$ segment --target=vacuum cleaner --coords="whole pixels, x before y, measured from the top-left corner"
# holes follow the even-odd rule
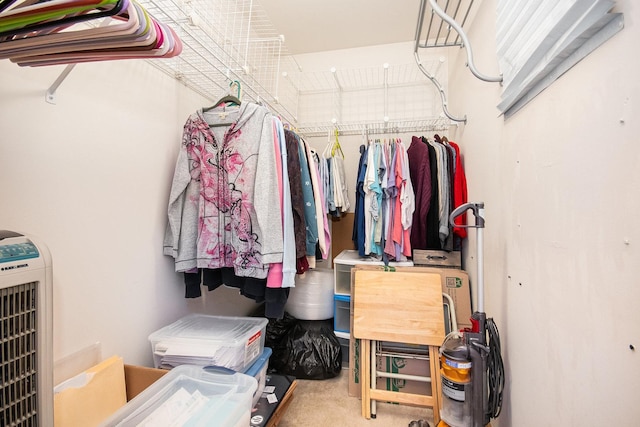
[[[472,314],[471,321],[472,327],[459,331],[454,331],[447,335],[440,349],[442,389],[442,406],[440,414],[442,420],[437,427],[484,427],[489,423],[491,418],[497,418],[501,409],[504,380],[504,370],[501,355],[499,332],[492,318],[487,318],[484,312],[483,253],[484,203],[465,203],[451,212],[449,219],[451,224],[456,227],[475,228],[477,232],[477,310]],[[454,223],[454,219],[471,209],[475,218],[475,225],[459,225]]]

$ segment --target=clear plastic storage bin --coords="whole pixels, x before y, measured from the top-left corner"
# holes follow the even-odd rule
[[[269,359],[272,353],[272,349],[268,347],[265,347],[261,355],[249,368],[244,371],[245,374],[253,377],[257,380],[258,384],[258,388],[253,397],[252,407],[255,407],[263,392],[265,388],[266,384],[266,379]]]
[[[105,427],[116,427],[174,425],[194,427],[247,427],[250,423],[253,396],[258,386],[256,379],[251,376],[226,370],[210,370],[201,366],[181,365],[170,371],[117,411],[100,426]]]
[[[232,317],[192,314],[186,316],[171,324],[160,329],[149,336],[152,348],[155,368],[171,368],[185,364],[204,366],[218,366],[225,367],[237,372],[242,372],[253,364],[263,351],[264,347],[267,319],[255,317]]]

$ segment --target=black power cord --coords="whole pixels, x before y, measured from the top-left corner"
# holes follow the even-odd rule
[[[489,351],[487,363],[488,367],[487,381],[489,389],[488,404],[488,411],[490,418],[497,418],[501,411],[502,405],[502,395],[504,387],[505,378],[503,362],[501,355],[501,348],[499,332],[495,323],[491,317],[486,320],[486,327],[488,334],[488,343]]]

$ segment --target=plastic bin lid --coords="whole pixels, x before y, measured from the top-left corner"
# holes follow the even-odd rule
[[[169,339],[191,339],[213,341],[222,341],[226,344],[234,344],[245,340],[248,334],[252,334],[266,326],[268,322],[267,318],[253,317],[241,317],[217,316],[198,314],[190,314],[156,331],[149,335],[149,340],[152,342]]]
[[[333,260],[334,264],[349,265],[384,265],[383,261],[374,257],[361,257],[357,250],[346,249],[348,250],[344,250],[337,256]],[[395,261],[389,262],[389,265],[394,266],[412,266],[415,264],[410,260],[405,261]]]

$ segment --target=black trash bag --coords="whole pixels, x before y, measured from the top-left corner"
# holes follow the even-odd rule
[[[280,342],[272,347],[273,353],[269,361],[270,368],[281,374],[290,375],[300,379],[322,380],[335,377],[340,374],[342,362],[342,351],[340,343],[334,333],[332,319],[319,321],[297,320],[291,324],[289,329]]]
[[[282,319],[269,319],[266,329],[265,346],[271,348],[275,353],[277,348],[281,347],[285,338],[288,334],[293,326],[299,321],[298,319],[285,312]]]

